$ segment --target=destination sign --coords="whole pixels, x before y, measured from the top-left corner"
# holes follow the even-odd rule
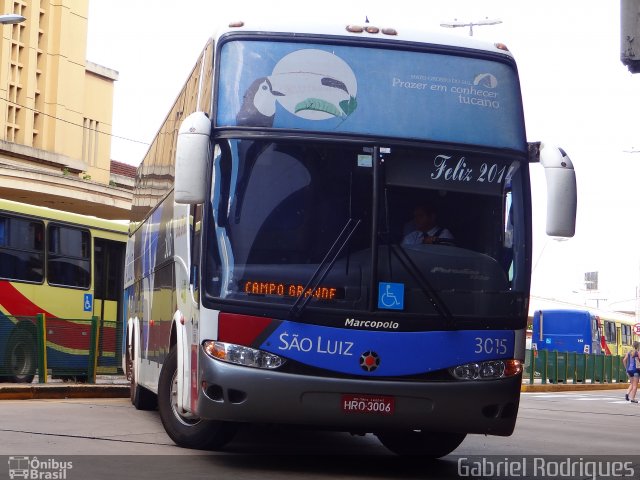
[[[305,289],[305,286],[301,284],[266,281],[247,280],[243,282],[243,292],[250,295],[268,295],[282,297],[313,297],[320,300],[326,300],[330,301],[339,299],[343,299],[345,295],[344,288],[331,287],[327,286],[320,286],[314,289]]]

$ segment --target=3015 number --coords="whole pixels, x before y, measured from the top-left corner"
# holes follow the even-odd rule
[[[479,354],[486,354],[503,355],[507,353],[507,340],[502,338],[491,338],[475,337],[475,348],[474,353]]]

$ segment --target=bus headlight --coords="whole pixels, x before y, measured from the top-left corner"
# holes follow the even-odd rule
[[[267,369],[274,369],[280,367],[285,363],[285,359],[276,355],[263,351],[240,345],[216,341],[205,341],[203,344],[204,351],[211,357],[223,361],[239,365]]]
[[[522,372],[522,362],[519,360],[512,359],[508,360],[501,360],[477,362],[469,363],[457,366],[450,369],[450,373],[458,380],[488,380],[509,377],[517,375]]]

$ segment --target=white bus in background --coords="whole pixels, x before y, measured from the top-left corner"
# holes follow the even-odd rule
[[[519,401],[531,268],[531,212],[529,163],[541,161],[547,172],[549,203],[547,234],[572,237],[575,224],[575,177],[570,159],[558,148],[527,144],[516,63],[504,45],[480,42],[472,38],[362,25],[312,26],[237,24],[219,31],[206,46],[138,171],[133,210],[136,217],[126,255],[125,301],[128,321],[125,366],[131,378],[131,400],[138,409],[158,408],[167,433],[178,445],[194,448],[223,448],[240,424],[255,422],[295,424],[360,433],[373,433],[394,453],[439,457],[452,452],[468,434],[511,435],[515,425]],[[440,223],[452,232],[455,242],[404,245],[402,240],[417,204],[435,205]]]

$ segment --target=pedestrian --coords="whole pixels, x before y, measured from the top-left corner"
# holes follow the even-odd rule
[[[623,363],[630,380],[630,384],[625,395],[625,399],[633,403],[638,403],[636,396],[640,374],[640,356],[639,352],[640,348],[640,341],[633,341],[633,351],[628,352],[623,358]]]

